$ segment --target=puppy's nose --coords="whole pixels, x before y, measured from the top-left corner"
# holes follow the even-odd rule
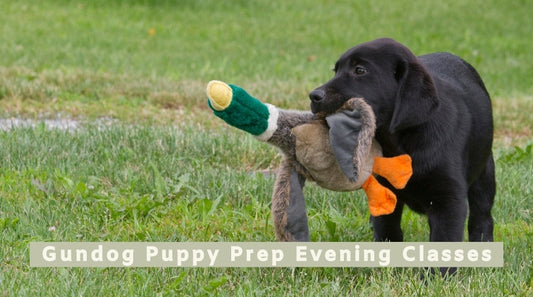
[[[311,91],[309,95],[310,100],[314,102],[318,102],[322,101],[325,97],[325,92],[321,89],[316,89],[312,91]]]

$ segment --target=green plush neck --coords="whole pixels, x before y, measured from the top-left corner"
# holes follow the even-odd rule
[[[252,134],[256,136],[260,135],[268,129],[268,121],[270,114],[269,110],[265,104],[250,95],[243,89],[237,86],[216,81],[209,84],[207,92],[208,96],[208,104],[216,116],[222,119],[230,125]],[[231,90],[231,92],[226,92],[230,90],[219,91],[217,88],[225,88],[227,85]],[[223,110],[214,107],[224,105]],[[231,93],[231,98],[224,97]],[[218,103],[223,101],[223,105]],[[230,101],[229,105],[226,103]]]

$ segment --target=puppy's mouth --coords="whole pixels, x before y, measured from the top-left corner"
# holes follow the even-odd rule
[[[321,110],[319,104],[312,102],[311,101],[310,105],[312,113],[319,118],[324,118],[327,114],[327,113]]]
[[[341,100],[329,100],[325,99],[320,102],[316,102],[312,101],[310,105],[312,113],[314,113],[317,118],[324,118],[329,115],[336,113],[340,110],[347,109],[351,108],[345,104],[352,98],[348,98]],[[358,99],[364,100],[362,97]]]

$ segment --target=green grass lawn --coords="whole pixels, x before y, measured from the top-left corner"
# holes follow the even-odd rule
[[[533,296],[533,141],[533,73],[531,1],[470,0],[466,1],[326,1],[162,0],[110,1],[24,0],[0,2],[0,120],[19,118],[36,121],[35,127],[17,127],[0,131],[0,296],[65,296],[80,295],[197,296],[206,295],[235,296]],[[411,48],[417,54],[444,50],[463,56],[478,69],[492,95],[496,128],[494,148],[498,189],[494,211],[496,241],[504,242],[506,265],[502,268],[463,268],[449,281],[436,276],[420,282],[423,269],[382,268],[29,268],[29,241],[275,241],[270,215],[270,199],[274,178],[262,172],[276,168],[280,159],[276,150],[222,123],[208,112],[203,89],[211,78],[239,84],[262,99],[286,108],[308,109],[307,93],[331,77],[334,60],[352,45],[383,36],[393,37]],[[309,184],[306,193],[312,241],[372,241],[372,235],[364,193],[331,193]],[[428,228],[425,218],[407,210],[402,221],[406,241],[428,241]],[[75,119],[81,128],[72,130],[48,129],[41,119]]]

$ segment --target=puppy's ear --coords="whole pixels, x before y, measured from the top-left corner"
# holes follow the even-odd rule
[[[439,106],[439,102],[435,86],[431,77],[422,64],[415,59],[411,61],[403,60],[397,65],[395,76],[398,81],[399,85],[395,101],[395,105],[389,129],[390,133],[394,133],[405,128],[417,125],[425,122],[432,116],[432,112]]]

